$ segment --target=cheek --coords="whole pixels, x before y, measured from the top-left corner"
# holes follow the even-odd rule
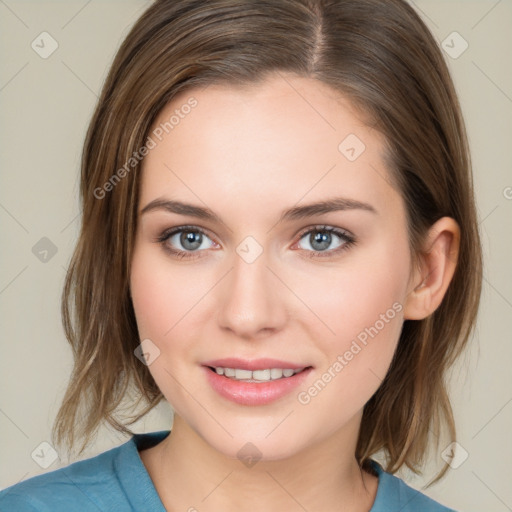
[[[165,293],[164,281],[150,264],[144,264],[144,257],[135,258],[132,264],[131,281],[131,287],[132,299],[140,337],[144,338],[157,339],[161,337],[166,330],[170,327],[169,323],[171,319],[169,313],[172,309],[172,299],[173,295]]]
[[[209,280],[213,272],[206,268],[199,270],[195,264],[178,266],[168,261],[166,255],[161,251],[155,251],[153,247],[142,244],[134,252],[131,269],[130,282],[133,305],[140,339],[150,339],[159,350],[159,356],[148,368],[158,386],[166,398],[178,413],[188,402],[190,397],[180,383],[188,382],[186,389],[195,396],[199,396],[201,389],[196,388],[200,383],[200,379],[189,371],[199,371],[199,366],[194,365],[205,355],[201,353],[205,327],[211,319],[211,307],[212,296],[208,293],[214,288],[215,282]]]
[[[187,403],[187,396],[176,382],[186,382],[187,376],[180,363],[188,357],[191,323],[194,316],[192,310],[206,290],[194,278],[194,272],[172,271],[162,255],[148,247],[140,247],[135,250],[132,262],[130,278],[131,294],[140,340],[150,339],[159,351],[159,355],[148,368],[157,385],[167,400],[172,403],[176,412],[180,412],[182,404]]]
[[[316,292],[309,297],[315,299],[314,308],[321,313],[322,319],[334,332],[328,333],[324,327],[320,337],[320,327],[316,337],[318,347],[324,357],[316,375],[316,380],[310,388],[301,390],[303,394],[298,397],[300,404],[314,403],[326,423],[334,427],[359,411],[379,387],[389,368],[399,339],[403,321],[403,306],[409,273],[409,255],[407,241],[397,238],[393,248],[386,245],[376,246],[369,253],[360,252],[357,258],[346,262],[346,269],[333,271],[325,283],[330,282],[325,293]],[[339,408],[333,408],[333,404],[339,404]]]
[[[348,258],[338,267],[317,272],[314,280],[305,276],[297,280],[297,286],[302,288],[300,293],[308,299],[308,303],[324,324],[322,338],[328,340],[329,344],[341,348],[346,343],[376,324],[380,331],[390,332],[388,324],[400,324],[402,304],[405,298],[409,274],[409,263],[408,250],[406,244],[403,251],[398,247],[394,250],[383,245],[366,252],[355,253]],[[387,328],[383,329],[382,321]]]
[[[130,280],[132,299],[140,337],[154,339],[157,344],[171,337],[180,322],[198,302],[205,291],[205,286],[196,278],[191,266],[178,271],[171,269],[163,256],[156,251],[143,247],[139,250],[136,250],[133,257]],[[187,316],[187,323],[191,317]]]
[[[329,297],[331,306],[331,316],[337,338],[343,340],[355,338],[372,326],[377,326],[379,331],[383,331],[383,325],[389,325],[388,320],[395,320],[397,309],[402,309],[403,289],[402,276],[395,274],[390,268],[367,268],[358,273],[355,272],[348,276],[340,277],[342,291]]]

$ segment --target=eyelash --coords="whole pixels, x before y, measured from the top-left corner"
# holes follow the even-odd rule
[[[324,258],[339,254],[347,249],[356,243],[355,237],[344,230],[330,226],[322,225],[307,228],[299,234],[299,241],[306,235],[317,232],[324,233],[332,233],[339,237],[342,241],[342,245],[333,250],[324,251],[304,250],[309,258]],[[199,233],[209,237],[206,231],[198,227],[192,226],[182,226],[165,230],[155,241],[161,244],[164,250],[173,256],[179,259],[195,259],[199,257],[198,254],[204,251],[184,251],[173,249],[166,243],[172,236],[178,233],[185,232]]]

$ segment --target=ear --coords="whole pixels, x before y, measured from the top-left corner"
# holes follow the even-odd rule
[[[453,276],[456,268],[459,251],[460,239],[460,229],[454,218],[444,217],[431,226],[425,239],[419,258],[419,263],[413,271],[411,275],[409,292],[405,301],[404,314],[404,320],[421,320],[432,314],[440,305]]]

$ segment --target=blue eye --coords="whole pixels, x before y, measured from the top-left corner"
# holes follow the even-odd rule
[[[162,245],[165,251],[180,259],[190,259],[201,257],[199,253],[204,252],[203,250],[218,245],[209,238],[205,231],[200,228],[192,226],[182,226],[165,231],[155,240]],[[312,250],[300,248],[306,252],[308,257],[327,257],[335,255],[346,249],[356,242],[354,237],[347,232],[338,228],[327,226],[315,226],[302,233],[299,242],[305,238]],[[331,247],[337,238],[339,241],[335,246]],[[181,246],[183,249],[176,249],[175,246]],[[210,240],[211,244],[209,246],[206,240]]]
[[[307,250],[310,254],[306,255],[309,257],[328,257],[337,254],[346,249],[356,242],[355,241],[354,237],[347,232],[338,228],[327,226],[317,226],[312,229],[309,229],[301,234],[301,240],[305,238],[312,250]],[[340,241],[333,247],[331,247],[336,238]]]
[[[161,243],[166,251],[179,258],[192,258],[197,257],[194,253],[199,252],[199,249],[205,249],[204,244],[205,238],[208,238],[205,232],[201,228],[182,226],[181,227],[166,231],[156,240]],[[178,242],[184,250],[176,249],[172,247],[177,245]]]

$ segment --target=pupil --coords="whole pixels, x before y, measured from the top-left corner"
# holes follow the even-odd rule
[[[328,233],[323,234],[320,232],[318,232],[313,235],[314,237],[312,245],[315,250],[320,250],[328,248],[330,244],[331,239],[331,235]],[[320,245],[315,247],[315,244],[319,244]]]
[[[195,232],[186,232],[181,235],[181,239],[180,241],[185,248],[189,250],[193,250],[198,248],[201,244],[201,238],[202,234]]]

